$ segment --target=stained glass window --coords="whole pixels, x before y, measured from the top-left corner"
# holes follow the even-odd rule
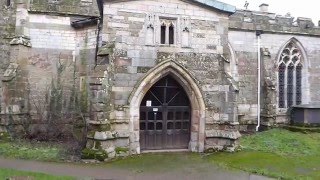
[[[278,104],[279,108],[287,108],[293,106],[291,105],[296,105],[301,104],[302,100],[302,70],[303,66],[302,65],[301,52],[297,46],[294,42],[290,42],[284,49],[281,54],[278,64]]]

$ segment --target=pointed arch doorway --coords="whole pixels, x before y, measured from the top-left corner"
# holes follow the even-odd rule
[[[140,104],[140,118],[139,122],[140,126],[140,146],[141,150],[152,150],[175,149],[188,149],[190,138],[191,110],[190,102],[186,92],[180,84],[170,75],[167,75],[157,82],[148,90]]]

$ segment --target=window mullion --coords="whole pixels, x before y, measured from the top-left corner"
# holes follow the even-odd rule
[[[166,34],[165,39],[166,37],[165,41],[165,44],[169,44],[169,24],[167,24],[166,27]]]

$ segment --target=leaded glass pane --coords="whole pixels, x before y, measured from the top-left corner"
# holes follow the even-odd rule
[[[301,104],[302,97],[302,93],[301,89],[302,83],[301,84],[302,80],[302,66],[303,65],[299,64],[298,65],[296,68],[296,103],[297,105]]]
[[[292,58],[292,62],[295,63],[299,60],[299,57],[297,56],[293,56]]]
[[[300,54],[298,49],[296,48],[292,48],[292,55],[295,55]]]
[[[285,72],[286,66],[283,64],[282,63],[279,67],[279,78],[278,76],[279,82],[279,106],[280,108],[284,108],[285,106],[284,90],[285,84]]]
[[[293,85],[294,79],[293,75],[294,69],[294,65],[292,64],[291,63],[288,67],[287,82],[287,103],[288,107],[291,107],[293,104]]]
[[[289,56],[284,56],[283,60],[286,64],[290,59]]]

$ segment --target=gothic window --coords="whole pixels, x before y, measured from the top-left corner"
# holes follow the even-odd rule
[[[301,53],[299,49],[294,42],[290,42],[281,53],[280,58],[278,64],[278,97],[279,101],[278,104],[279,108],[287,108],[293,106],[291,105],[296,105],[301,104],[302,94],[301,88],[302,84],[301,80],[302,78],[302,68],[303,68],[302,64]]]
[[[175,44],[175,36],[176,32],[175,28],[176,20],[168,19],[161,19],[160,34],[160,43],[168,45]]]

